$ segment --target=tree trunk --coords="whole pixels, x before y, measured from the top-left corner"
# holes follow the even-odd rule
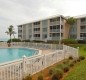
[[[15,35],[13,33],[14,38],[15,40]]]

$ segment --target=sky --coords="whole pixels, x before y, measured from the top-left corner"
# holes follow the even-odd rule
[[[0,38],[10,38],[8,37],[10,36],[5,33],[6,32],[8,27],[11,25],[15,26],[14,27],[15,32],[16,31],[16,38],[18,34],[17,33],[18,33],[17,30],[17,25],[25,23],[39,19],[44,18],[55,15],[60,15],[58,14],[65,16],[75,16],[79,15],[86,14],[86,0],[0,0]]]

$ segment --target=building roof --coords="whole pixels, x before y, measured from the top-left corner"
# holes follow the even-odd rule
[[[75,18],[85,18],[86,16],[86,14],[82,15],[76,16],[73,17]]]
[[[46,20],[51,19],[56,17],[60,17],[60,16],[64,18],[65,19],[67,18],[62,15],[53,15],[55,16],[51,16],[44,18],[32,21],[30,21],[30,22],[18,25],[18,26],[22,25],[26,25],[27,24],[36,22]]]

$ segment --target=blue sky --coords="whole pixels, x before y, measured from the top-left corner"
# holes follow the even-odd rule
[[[18,24],[27,23],[27,22],[43,18],[54,15],[59,14],[61,14],[65,16],[74,16],[79,15],[86,14],[86,0],[0,0],[0,38],[9,38],[8,34],[7,36],[5,32],[9,26],[9,25],[13,25],[16,32],[17,33],[17,26]],[[16,35],[17,38],[17,34]]]

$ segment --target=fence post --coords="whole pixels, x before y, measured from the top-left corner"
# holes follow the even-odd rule
[[[77,47],[77,59],[79,56],[79,47]]]
[[[65,52],[64,43],[62,44],[63,50],[63,56],[65,60],[65,55],[66,53]]]
[[[44,54],[44,64],[45,64],[44,68],[46,68],[46,54]]]
[[[26,57],[24,54],[23,59],[23,73],[22,74],[24,79],[25,77],[25,72],[26,68],[25,70],[26,65],[25,67],[26,59],[25,61]]]

